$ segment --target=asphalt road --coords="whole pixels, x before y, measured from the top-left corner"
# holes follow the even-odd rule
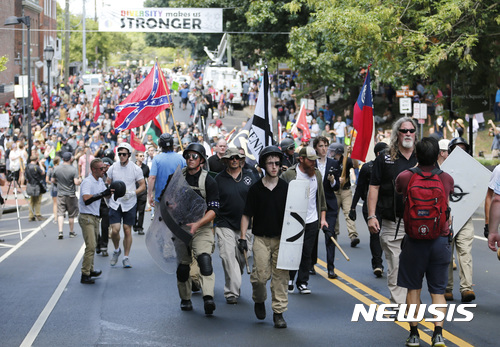
[[[376,279],[371,270],[367,228],[363,220],[356,221],[361,242],[356,248],[350,248],[344,221],[341,220],[340,244],[350,257],[349,263],[337,252],[336,263],[339,279],[327,280],[325,265],[325,248],[320,241],[317,275],[310,277],[311,295],[290,294],[288,309],[284,316],[288,324],[288,329],[273,329],[270,297],[266,302],[268,317],[260,322],[254,315],[249,276],[244,274],[240,300],[237,305],[226,305],[223,295],[223,271],[217,249],[213,256],[216,279],[215,292],[216,310],[211,318],[204,315],[202,298],[200,294],[193,294],[194,311],[186,312],[180,311],[175,274],[166,274],[154,263],[145,246],[145,236],[134,234],[130,259],[134,268],[124,270],[120,261],[116,267],[109,266],[110,259],[96,254],[95,265],[104,271],[94,285],[80,285],[80,268],[84,245],[79,226],[75,224],[76,238],[68,238],[69,228],[65,223],[63,240],[57,240],[57,225],[52,223],[51,205],[43,205],[42,214],[50,218],[44,222],[27,222],[27,210],[21,210],[22,242],[19,237],[16,213],[4,214],[0,222],[0,254],[0,345],[5,346],[86,346],[109,345],[174,346],[317,346],[325,345],[346,346],[403,346],[408,334],[408,324],[395,322],[350,322],[355,304],[388,303],[389,293],[386,284],[386,276]],[[470,322],[446,322],[444,335],[448,346],[497,346],[497,322],[500,317],[500,296],[498,292],[498,273],[500,264],[495,254],[487,249],[486,241],[482,236],[483,222],[481,208],[473,215],[476,234],[473,248],[475,295],[474,319]],[[423,322],[419,326],[422,345],[430,344],[432,324]],[[458,274],[455,270],[455,297],[459,299]],[[422,302],[429,304],[430,300],[424,283]],[[235,114],[235,121],[241,122],[238,117],[244,118],[246,114]],[[147,213],[145,227],[149,226],[151,214]],[[358,206],[358,217],[362,213]]]

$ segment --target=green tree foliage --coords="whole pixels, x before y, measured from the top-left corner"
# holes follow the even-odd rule
[[[5,70],[6,68],[6,64],[8,60],[9,59],[5,56],[1,56],[0,59],[0,72]]]
[[[110,54],[116,52],[126,52],[130,50],[132,43],[131,37],[123,33],[111,32],[97,32],[98,28],[98,23],[92,19],[86,18],[86,28],[88,31],[86,35],[86,54],[89,66],[93,66],[94,62],[99,61],[98,66],[102,66],[104,60],[109,60]],[[70,29],[80,31],[72,31],[70,35],[70,61],[82,61],[83,36],[82,35],[82,20],[81,16],[70,15]],[[58,37],[62,39],[64,44],[64,39],[65,17],[64,11],[57,2],[57,26],[63,30],[58,31]]]

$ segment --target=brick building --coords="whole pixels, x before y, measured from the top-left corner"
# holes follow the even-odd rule
[[[31,80],[38,84],[43,81],[47,82],[47,67],[43,60],[43,51],[46,46],[50,44],[56,49],[56,31],[57,27],[56,18],[56,0],[2,0],[0,3],[0,56],[6,56],[8,59],[6,66],[6,70],[0,72],[0,104],[2,105],[14,98],[14,79],[15,75],[27,74],[28,70],[27,61],[27,27],[23,24],[5,26],[4,24],[6,19],[11,16],[21,17],[25,16],[29,16],[31,21],[30,31],[31,35]],[[51,76],[57,75],[57,62],[55,57],[52,63]]]

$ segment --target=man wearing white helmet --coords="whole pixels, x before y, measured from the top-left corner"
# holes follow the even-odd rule
[[[128,268],[132,267],[128,258],[130,252],[132,241],[131,229],[135,222],[136,217],[137,195],[146,189],[143,173],[141,169],[134,163],[129,160],[132,154],[132,147],[127,142],[123,142],[118,145],[116,149],[119,161],[114,163],[109,169],[107,173],[108,177],[107,182],[109,184],[114,181],[123,181],[126,186],[126,194],[122,197],[116,200],[112,199],[109,200],[109,220],[111,227],[111,236],[115,249],[111,261],[111,266],[115,266],[121,253],[119,245],[120,241],[120,231],[121,223],[123,222],[124,237],[123,244],[124,250],[123,267]],[[139,185],[136,189],[136,181]]]

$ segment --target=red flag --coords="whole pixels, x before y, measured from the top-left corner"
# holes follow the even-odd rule
[[[39,110],[37,109],[41,106],[41,102],[38,95],[37,91],[35,87],[35,83],[33,81],[32,84],[32,93],[31,91],[32,96],[32,100],[33,110]]]
[[[134,131],[130,131],[130,145],[135,149],[138,151],[140,151],[145,152],[146,150],[145,146],[141,143],[140,139],[136,137]]]
[[[292,133],[297,134],[297,128],[301,130],[302,130],[302,138],[307,140],[308,142],[311,138],[310,132],[309,128],[306,117],[307,117],[305,106],[305,103],[303,103],[300,109],[299,115],[296,122],[292,128],[291,131]]]
[[[101,89],[99,89],[97,93],[96,97],[93,104],[94,116],[94,122],[97,122],[97,120],[101,113],[100,112],[100,104],[99,106],[100,95]]]
[[[370,83],[370,77],[369,66],[362,89],[354,106],[353,117],[353,125],[357,132],[356,140],[352,151],[351,158],[365,162],[370,147],[370,143],[374,140],[374,129],[373,106],[372,95]]]
[[[171,97],[163,73],[156,62],[155,65],[143,82],[119,105],[115,109],[117,116],[115,122],[115,127],[117,132],[138,127],[145,124],[156,117],[162,111],[169,107]]]

